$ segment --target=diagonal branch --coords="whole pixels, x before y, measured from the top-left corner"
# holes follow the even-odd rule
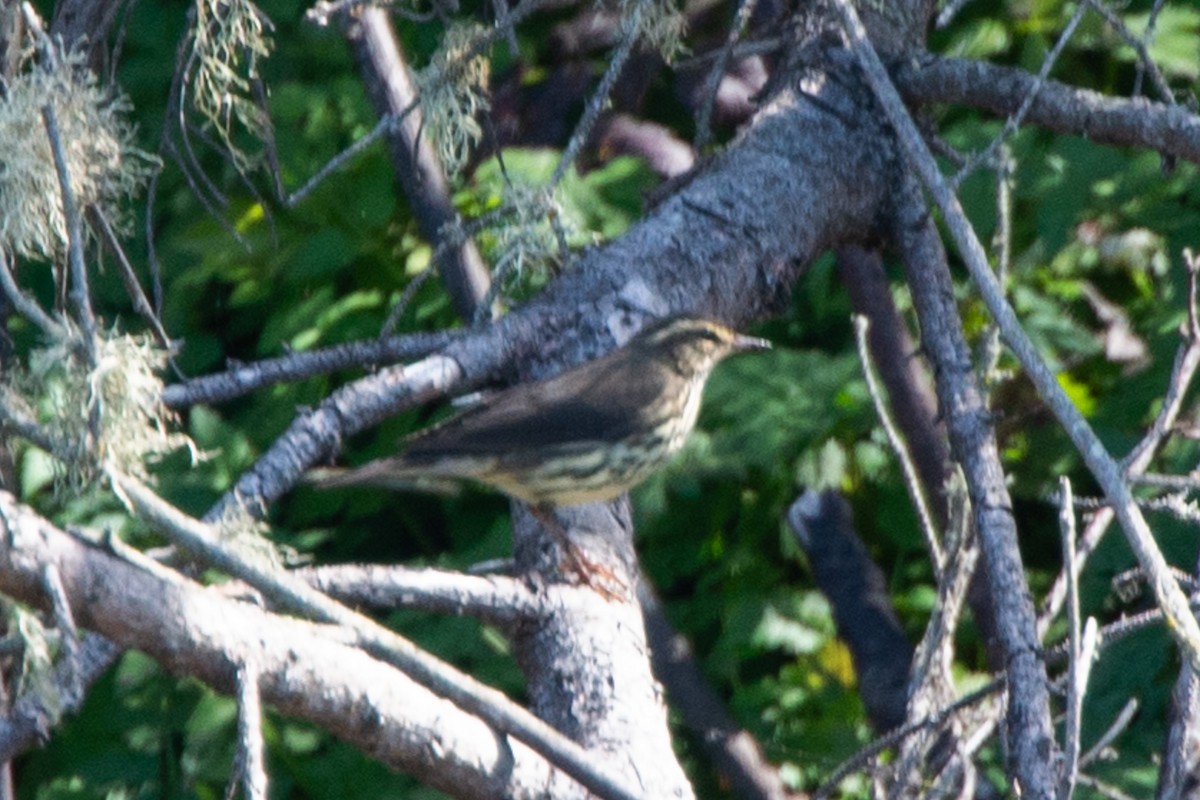
[[[972,514],[994,603],[997,633],[1003,652],[1008,682],[1007,742],[1016,779],[1030,796],[1048,797],[1054,784],[1047,756],[1054,744],[1045,669],[1039,655],[1033,605],[1021,561],[1011,503],[989,413],[970,359],[970,353],[955,302],[953,285],[941,240],[920,198],[920,192],[910,179],[897,201],[896,238],[903,257],[921,328],[923,346],[933,365],[942,412],[945,418],[954,456],[961,465],[971,501]]]
[[[344,19],[346,36],[373,104],[382,118],[395,117],[396,121],[387,131],[392,162],[422,234],[435,248],[446,239],[445,229],[457,219],[446,174],[426,136],[421,135],[422,122],[417,90],[385,9],[369,6],[348,12]],[[442,280],[460,318],[470,320],[488,292],[489,277],[481,255],[473,242],[465,240],[444,249],[439,262]]]

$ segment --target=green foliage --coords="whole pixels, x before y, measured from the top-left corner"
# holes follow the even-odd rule
[[[785,510],[803,487],[832,487],[849,494],[865,543],[888,577],[895,607],[914,642],[933,606],[932,577],[898,471],[880,433],[851,344],[848,303],[828,260],[810,266],[788,309],[761,329],[777,349],[725,363],[710,382],[698,433],[678,460],[635,493],[638,543],[646,572],[662,592],[670,618],[694,643],[704,668],[742,724],[759,736],[791,781],[810,788],[870,737],[851,663],[784,521]],[[1200,232],[1200,185],[1194,164],[1165,165],[1153,154],[1100,147],[1086,140],[1025,129],[1009,142],[1015,164],[1010,296],[1031,335],[1077,403],[1119,456],[1136,441],[1158,407],[1178,338],[1186,290],[1179,254]],[[429,251],[396,188],[385,150],[378,145],[340,169],[293,210],[248,193],[221,156],[200,146],[197,161],[230,200],[214,219],[171,165],[160,178],[154,216],[167,330],[184,340],[175,364],[188,376],[217,371],[226,363],[374,336],[398,299],[429,266]],[[231,703],[195,683],[167,676],[133,652],[93,691],[84,710],[18,766],[19,795],[23,797],[218,797],[228,777],[234,719]],[[454,200],[468,217],[506,209],[501,225],[478,238],[492,265],[513,264],[506,298],[527,298],[565,265],[550,213],[573,251],[618,235],[639,218],[652,175],[634,159],[617,158],[582,174],[570,170],[552,197],[538,193],[562,157],[558,149],[509,149],[469,169]],[[327,495],[301,488],[273,509],[272,537],[320,561],[404,562],[459,567],[508,554],[507,502],[483,493],[392,498],[365,491]],[[283,181],[292,190],[376,122],[338,33],[300,24],[300,6],[281,0],[261,4],[275,24],[273,57],[255,65],[267,82]],[[169,500],[202,514],[292,421],[297,408],[316,403],[347,376],[335,375],[256,393],[215,409],[192,408],[182,426],[208,458],[194,465],[181,453],[151,468]],[[1078,459],[1019,376],[997,381],[993,401],[1032,583],[1040,592],[1058,569],[1057,534],[1048,498],[1063,473],[1085,494],[1093,489]],[[1143,710],[1096,774],[1132,796],[1148,796],[1167,692],[1176,669],[1164,633],[1151,629],[1103,655],[1085,711],[1085,747],[1096,739],[1128,695],[1138,696]],[[273,716],[266,726],[275,796],[416,798],[432,796],[318,730]],[[1074,8],[1046,0],[968,5],[950,29],[934,34],[933,49],[1037,70]],[[132,7],[117,76],[134,109],[139,149],[156,150],[175,45],[185,30],[183,7],[143,2]],[[433,650],[519,697],[523,686],[507,646],[495,631],[463,619],[397,613],[389,621]],[[1090,12],[1052,77],[1120,96],[1138,81],[1133,52]],[[20,452],[22,494],[58,520],[114,530],[141,543],[153,540],[108,498],[53,499],[47,457],[28,447]],[[1158,17],[1151,50],[1176,92],[1195,90],[1200,14],[1170,3]],[[1113,597],[1108,578],[1133,564],[1126,545],[1110,533],[1083,578],[1084,611],[1108,621],[1131,609]],[[546,82],[556,66],[547,52],[547,22],[536,19],[518,30],[519,58],[499,47],[494,64],[523,61],[527,83]],[[457,322],[436,280],[417,290],[399,323],[404,331],[447,328]],[[997,225],[995,176],[985,168],[962,183],[962,201],[986,243]],[[965,152],[983,149],[1002,125],[957,109],[940,121],[944,140]],[[414,410],[349,443],[361,458],[383,454],[403,435],[430,422],[430,412]],[[1104,351],[1113,323],[1102,318],[1097,297],[1120,308],[1145,358],[1113,364]],[[405,23],[400,32],[418,67],[446,57],[442,25]],[[113,269],[103,272],[96,289],[105,323],[140,328]],[[1190,570],[1195,561],[1193,528],[1158,514],[1151,519],[1173,562]],[[446,101],[458,159],[479,137],[461,116],[480,96],[460,90]],[[960,636],[960,683],[976,685],[986,667],[982,645],[970,625]],[[703,798],[727,796],[692,742],[680,734],[681,746]],[[1162,458],[1162,470],[1190,471],[1200,458],[1196,445],[1177,440]],[[973,338],[981,337],[987,321],[969,286],[959,296]],[[1121,14],[1135,33],[1145,25],[1150,2],[1134,2]],[[686,134],[691,122],[665,101],[660,122]],[[134,235],[128,244],[135,265],[149,264],[148,243]],[[29,283],[43,301],[55,291],[48,274]],[[14,327],[24,354],[36,344],[30,330]],[[844,786],[849,796],[868,796],[862,783]]]
[[[1185,311],[1186,281],[1180,255],[1199,229],[1195,164],[1180,164],[1166,170],[1156,154],[1101,147],[1081,139],[1024,131],[1009,142],[1017,168],[1013,197],[1013,260],[1009,293],[1027,329],[1071,396],[1118,458],[1146,431],[1165,388]],[[1142,708],[1129,729],[1117,740],[1114,759],[1093,773],[1131,796],[1150,796],[1155,778],[1149,755],[1160,750],[1166,699],[1176,670],[1166,632],[1154,628],[1104,654],[1094,673],[1084,713],[1084,749],[1109,725],[1127,698],[1138,698]],[[1078,494],[1095,491],[1076,454],[1019,377],[998,386],[994,401],[1032,585],[1041,587],[1058,567],[1057,532],[1047,500],[1061,474],[1071,475]],[[1060,58],[1051,77],[1118,95],[1127,94],[1137,78],[1134,52],[1090,12],[1075,42]],[[1020,25],[1008,26],[1002,8],[968,10],[963,36],[980,27],[1006,26],[1014,38],[1007,56],[1026,69],[1036,70],[1073,6],[1034,2]],[[1159,18],[1151,51],[1176,91],[1194,91],[1196,55],[1195,16],[1192,9],[1168,4]],[[1132,610],[1113,596],[1110,577],[1135,563],[1118,533],[1111,532],[1089,564],[1081,590],[1085,612],[1105,621]],[[1155,513],[1149,519],[1170,561],[1189,572],[1195,563],[1194,528]],[[990,173],[979,173],[964,183],[963,200],[986,243],[996,223],[994,179]],[[947,140],[961,148],[980,149],[999,128],[965,115],[945,131]],[[1114,363],[1104,352],[1124,324],[1144,348],[1143,357]],[[1193,443],[1176,442],[1157,469],[1189,471],[1200,454]],[[1123,18],[1136,35],[1144,28],[1149,3],[1134,3]],[[1102,300],[1121,311],[1119,323],[1103,317]],[[1076,796],[1099,797],[1091,789],[1081,789]],[[1158,97],[1144,80],[1141,92]],[[1136,658],[1138,671],[1123,667]]]
[[[1169,79],[1181,79],[1194,82],[1200,78],[1200,12],[1191,6],[1164,6],[1155,19],[1155,34],[1148,49],[1150,58],[1158,65]],[[1150,20],[1150,13],[1131,14],[1127,22],[1134,36],[1144,36]],[[1132,64],[1137,54],[1130,48],[1122,48],[1117,55]]]

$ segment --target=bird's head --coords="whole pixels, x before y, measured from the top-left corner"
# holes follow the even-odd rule
[[[772,345],[766,340],[740,334],[716,321],[695,317],[682,316],[669,318],[654,323],[640,331],[628,345],[644,349],[649,357],[662,359],[684,374],[705,374],[720,360],[733,352],[767,349]]]

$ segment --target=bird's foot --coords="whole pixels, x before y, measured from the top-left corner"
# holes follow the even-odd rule
[[[572,541],[561,522],[551,509],[533,507],[530,512],[557,541],[562,552],[561,570],[576,577],[579,584],[587,587],[598,593],[606,600],[615,601],[627,600],[632,596],[628,583],[620,577],[614,569],[589,557],[581,546]]]

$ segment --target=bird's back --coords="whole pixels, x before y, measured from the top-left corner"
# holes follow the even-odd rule
[[[547,449],[625,440],[640,426],[641,414],[663,391],[664,378],[656,364],[617,358],[618,350],[590,363],[587,371],[572,370],[540,382],[517,386],[409,439],[400,457],[414,466],[430,466],[456,458],[502,454],[505,461],[522,459],[523,454],[544,454]]]

